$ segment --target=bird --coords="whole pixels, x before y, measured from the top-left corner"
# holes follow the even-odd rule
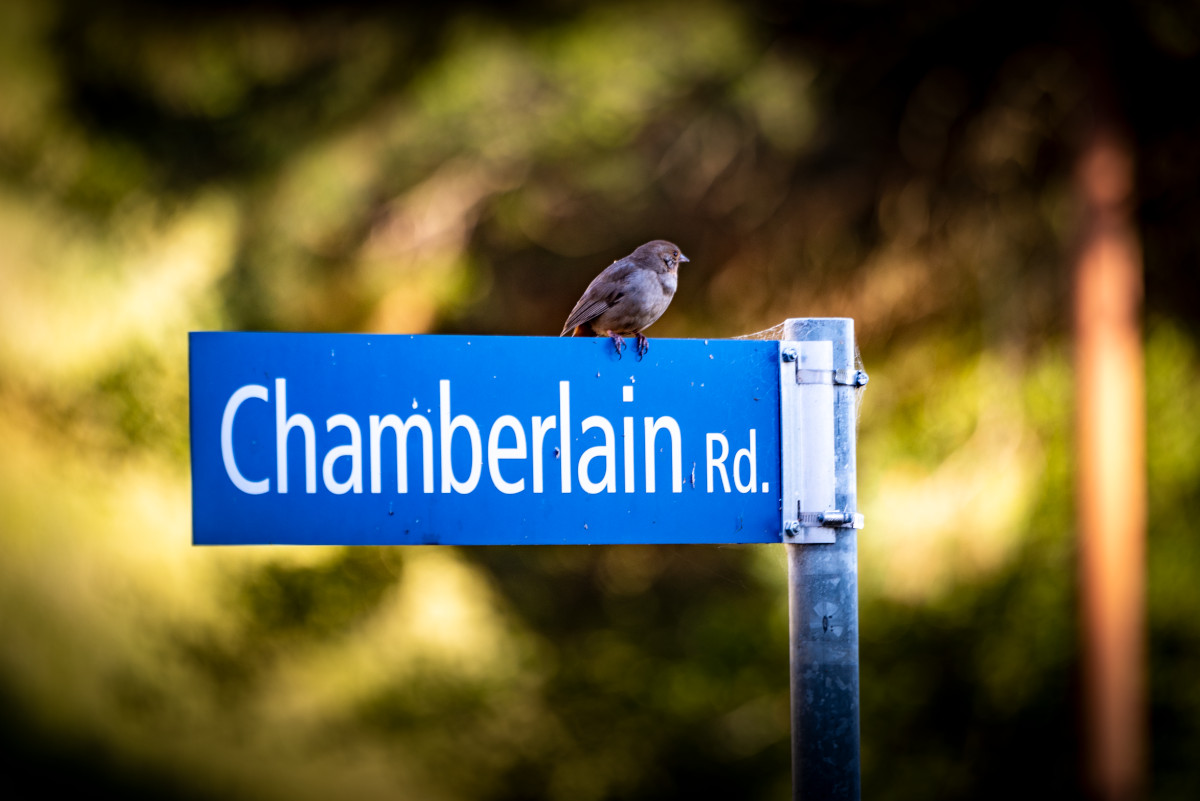
[[[567,318],[560,336],[607,336],[611,338],[619,358],[625,346],[624,336],[633,335],[637,342],[635,350],[640,360],[648,350],[648,341],[643,332],[663,314],[674,296],[677,286],[679,265],[690,261],[676,245],[666,240],[654,240],[641,245],[628,255],[612,263],[593,279]]]

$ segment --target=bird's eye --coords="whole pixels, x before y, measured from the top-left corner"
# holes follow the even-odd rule
[[[673,250],[672,255],[674,258],[678,258],[679,257],[679,253],[678,251],[674,251]]]

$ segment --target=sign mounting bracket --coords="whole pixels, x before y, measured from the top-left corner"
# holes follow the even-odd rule
[[[838,394],[867,384],[867,373],[856,369],[835,369],[833,341],[784,341],[780,342],[781,466],[782,491],[781,508],[781,535],[784,542],[796,544],[830,544],[836,542],[836,529],[861,529],[864,523],[863,516],[853,508],[852,498],[839,497],[838,486],[846,482],[836,474],[842,462],[837,459],[838,448],[845,449],[846,444],[837,442],[839,431],[834,417]]]

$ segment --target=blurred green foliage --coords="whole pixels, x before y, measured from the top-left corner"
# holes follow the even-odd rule
[[[1131,131],[1139,169],[1136,217],[1145,247],[1149,481],[1149,646],[1153,798],[1200,797],[1200,595],[1198,362],[1200,115],[1191,99],[1200,71],[1200,8],[1193,3],[826,3],[791,5],[727,2],[446,4],[418,11],[387,4],[159,3],[10,0],[0,5],[0,763],[14,786],[138,798],[418,798],[425,799],[784,798],[790,785],[785,563],[775,547],[319,548],[192,549],[189,527],[186,331],[201,329],[329,330],[552,335],[595,270],[652,237],[677,240],[692,257],[675,302],[651,334],[721,338],[763,330],[789,316],[854,316],[871,381],[860,420],[863,793],[877,799],[1002,798],[1031,791],[1080,798],[1069,273],[1076,223],[1072,161],[1098,96],[1113,102]]]

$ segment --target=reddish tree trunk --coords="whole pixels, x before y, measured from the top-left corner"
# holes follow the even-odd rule
[[[1145,533],[1146,495],[1144,377],[1140,318],[1143,280],[1140,244],[1130,214],[1134,163],[1126,141],[1101,125],[1082,155],[1076,183],[1085,214],[1074,283],[1077,402],[1077,493],[1083,625],[1085,768],[1091,791],[1105,801],[1124,801],[1144,797],[1146,750],[1145,675]]]

